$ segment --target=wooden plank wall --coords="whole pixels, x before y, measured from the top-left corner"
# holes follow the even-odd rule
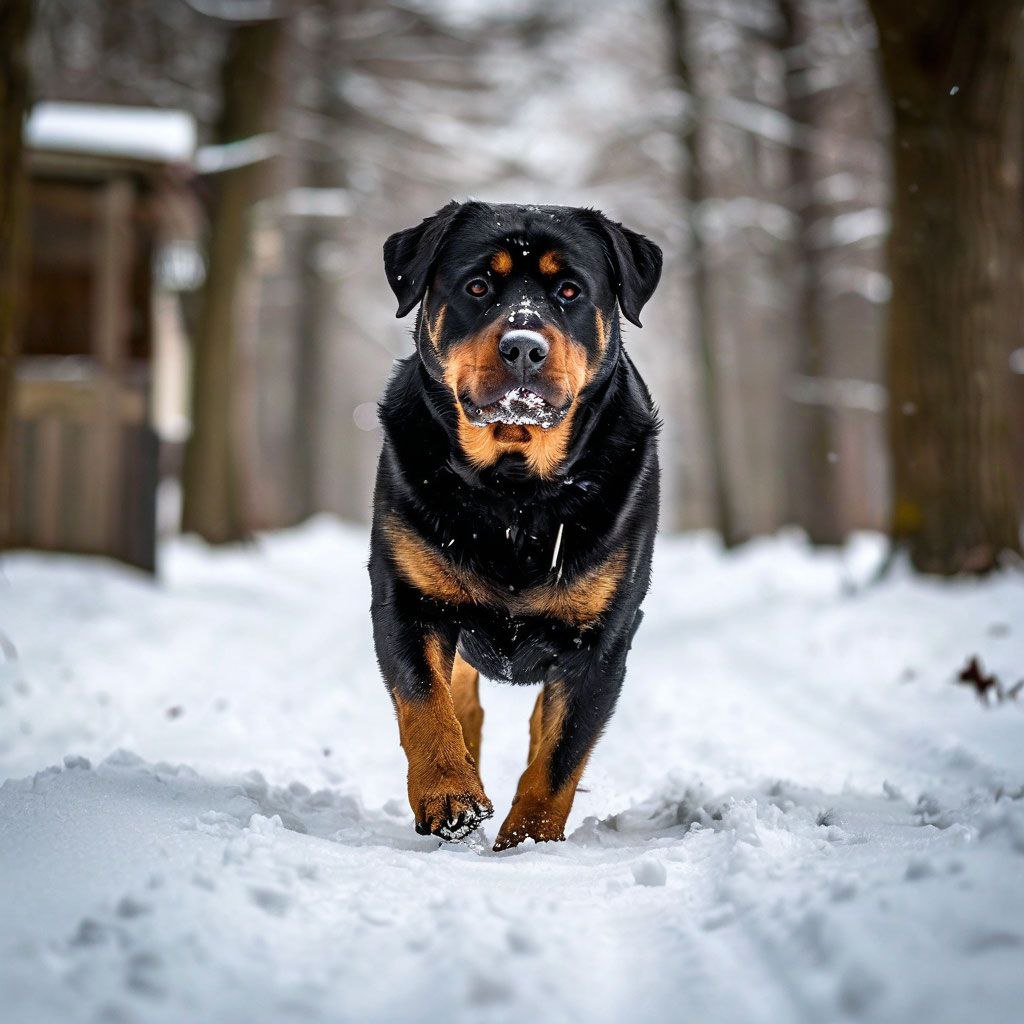
[[[16,432],[14,539],[16,546],[106,555],[150,571],[155,569],[156,495],[158,452],[158,438],[144,418],[144,397],[138,385],[122,394],[113,411],[97,412],[102,389],[94,383],[21,380]],[[96,452],[103,446],[111,449],[108,464],[118,466],[116,476],[99,478],[96,473]]]
[[[27,547],[107,555],[151,571],[155,568],[156,498],[159,440],[149,424],[150,363],[131,351],[133,329],[150,325],[150,267],[140,265],[148,252],[150,226],[142,215],[134,177],[120,173],[101,182],[47,182],[36,187],[38,233],[33,237],[33,268],[60,288],[50,296],[32,289],[33,303],[63,303],[56,317],[47,317],[45,305],[29,323],[38,325],[28,348],[32,355],[19,360],[16,400],[14,544]],[[74,324],[76,316],[86,319],[88,334],[80,336],[79,353],[71,356],[56,324]]]

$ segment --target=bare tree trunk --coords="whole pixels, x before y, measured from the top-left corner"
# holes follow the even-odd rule
[[[800,57],[806,52],[808,28],[801,0],[777,0],[783,28],[778,44],[786,64],[786,112],[799,131],[789,148],[790,205],[797,225],[795,253],[797,264],[796,332],[793,371],[801,381],[816,380],[827,375],[826,341],[821,307],[823,287],[820,254],[814,239],[814,227],[823,214],[815,196],[816,170],[810,135],[817,118],[815,94],[807,88]],[[804,528],[814,544],[835,544],[843,540],[838,517],[833,465],[829,460],[835,428],[834,412],[811,392],[810,401],[790,398],[787,464],[789,518]],[[799,394],[809,392],[807,388],[793,389]]]
[[[893,287],[888,330],[890,431],[894,470],[894,505],[891,528],[895,539],[908,544],[913,564],[919,571],[943,574],[990,570],[1004,551],[1021,552],[1020,515],[1013,476],[1009,354],[1020,338],[1024,308],[1024,239],[1022,235],[1020,116],[1024,87],[1021,53],[1023,0],[988,0],[979,4],[954,0],[870,0],[879,29],[882,64],[893,117],[894,190],[889,260]]]
[[[691,41],[684,0],[665,0],[665,12],[670,35],[669,43],[671,69],[681,89],[687,92],[690,102],[685,122],[679,131],[686,162],[683,191],[691,206],[689,219],[695,329],[701,369],[714,523],[727,547],[738,543],[735,513],[727,473],[722,406],[719,391],[714,298],[702,230],[699,219],[700,206],[708,193],[705,173],[702,131],[705,116],[700,92],[689,56]]]
[[[338,330],[340,286],[337,271],[331,268],[333,252],[341,242],[337,216],[312,214],[306,217],[300,241],[302,310],[300,314],[297,378],[296,468],[298,479],[298,512],[304,518],[322,510],[339,511],[332,507],[330,479],[339,476],[350,481],[355,479],[355,466],[342,464],[355,455],[338,435],[331,411],[344,393],[345,381],[334,379],[332,350]],[[331,0],[307,10],[311,31],[309,58],[313,66],[306,90],[311,96],[311,110],[319,123],[316,141],[307,160],[309,185],[318,190],[344,189],[347,180],[344,162],[339,156],[337,145],[347,111],[338,86],[343,50],[339,37],[339,7]]]
[[[27,51],[32,5],[31,0],[5,0],[0,7],[0,547],[9,540],[11,527],[11,456],[17,334],[21,289],[18,278],[25,219],[24,210],[25,203],[22,152],[22,128],[29,97],[29,74]]]
[[[196,532],[212,543],[220,543],[240,539],[246,534],[248,523],[244,506],[239,436],[237,343],[239,282],[248,251],[251,208],[267,165],[258,162],[222,172],[216,180],[210,228],[208,270],[201,300],[194,345],[192,433],[187,446],[184,471],[183,530]],[[223,103],[217,141],[228,143],[257,136],[271,127],[277,89],[277,56],[284,33],[281,20],[242,24],[234,29],[222,72]]]

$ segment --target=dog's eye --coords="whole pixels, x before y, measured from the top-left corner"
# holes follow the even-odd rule
[[[485,296],[489,291],[489,285],[484,279],[474,279],[466,285],[466,290],[471,296],[479,298]]]
[[[566,281],[561,284],[558,289],[557,294],[560,299],[567,302],[571,301],[579,296],[581,290],[578,285],[570,281]]]

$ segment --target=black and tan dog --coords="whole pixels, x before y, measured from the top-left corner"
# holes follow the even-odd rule
[[[495,680],[544,684],[531,717],[528,764],[494,848],[561,838],[587,757],[615,707],[649,579],[658,503],[657,417],[648,390],[622,346],[618,310],[635,325],[661,274],[661,251],[647,239],[591,210],[453,202],[417,226],[395,234],[384,245],[385,268],[402,317],[419,304],[415,332],[417,352],[399,363],[380,406],[385,439],[377,477],[371,547],[372,615],[377,656],[397,713],[401,743],[408,758],[408,792],[418,832],[452,840],[463,838],[494,812],[478,772],[483,716],[478,693],[478,671]]]

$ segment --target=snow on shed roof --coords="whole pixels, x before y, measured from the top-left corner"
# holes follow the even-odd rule
[[[196,145],[196,125],[193,117],[184,111],[149,108],[55,102],[42,102],[34,106],[26,123],[25,136],[28,145],[38,150],[108,156],[159,163],[191,162]]]

